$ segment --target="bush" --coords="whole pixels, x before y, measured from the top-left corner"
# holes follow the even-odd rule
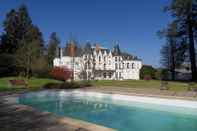
[[[49,73],[53,76],[52,77],[58,80],[66,81],[72,77],[72,71],[70,70],[66,67],[54,67],[51,71],[51,73]]]
[[[155,79],[155,75],[156,69],[155,69],[151,66],[147,65],[143,65],[140,71],[140,77],[141,79],[145,79],[145,77],[149,76],[151,80],[152,79]]]
[[[92,86],[90,82],[88,81],[83,81],[79,82],[71,82],[57,83],[49,83],[43,86],[43,88],[48,89],[74,89],[88,87]]]
[[[74,89],[86,87],[86,86],[83,85],[83,84],[76,82],[65,82],[63,83],[50,83],[46,84],[43,88],[48,89]]]
[[[44,84],[43,88],[48,89],[59,89],[61,85],[61,83],[49,83],[45,85]]]

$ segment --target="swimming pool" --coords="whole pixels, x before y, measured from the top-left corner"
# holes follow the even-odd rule
[[[83,120],[115,129],[122,131],[176,131],[197,131],[197,102],[176,100],[172,100],[156,98],[145,97],[131,96],[127,96],[115,94],[106,94],[93,92],[77,91],[43,91],[39,92],[34,92],[21,95],[18,100],[19,103],[31,106],[43,111],[48,111],[56,114],[60,116],[66,116],[77,119]]]

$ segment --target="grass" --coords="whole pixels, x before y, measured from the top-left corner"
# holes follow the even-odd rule
[[[23,77],[3,77],[5,78],[0,78],[0,91],[4,91],[15,90],[21,90],[21,86],[15,86],[9,87],[9,80],[22,79],[26,81],[27,81],[28,85],[28,89],[33,90],[39,89],[43,86],[48,83],[60,83],[60,81],[55,80],[51,79],[37,78],[32,78],[28,79]]]
[[[157,80],[152,80],[148,81],[144,80],[129,80],[117,81],[113,80],[107,81],[104,80],[100,81],[92,81],[92,85],[95,86],[99,87],[100,86],[110,86],[121,87],[125,88],[123,87],[132,88],[155,88],[160,89],[161,81]],[[174,82],[170,81],[169,83],[168,81],[168,85],[170,89],[170,90],[177,91],[187,91],[188,87],[188,82]],[[197,84],[196,85],[197,87]]]
[[[109,88],[113,86],[115,87],[138,88],[144,88],[149,89],[147,88],[159,89],[161,84],[161,81],[155,80],[146,81],[144,80],[125,80],[121,81],[109,80],[101,80],[99,81],[91,81],[91,85],[97,87],[102,86],[106,86],[104,87]],[[3,77],[5,78],[0,78],[0,91],[15,90],[19,90],[22,88],[20,87],[9,87],[8,85],[8,81],[12,79],[23,79],[27,81],[28,83],[28,89],[34,90],[39,89],[45,85],[45,84],[50,83],[60,83],[60,81],[55,80],[51,79],[33,78],[28,79],[21,77]],[[175,91],[187,91],[188,89],[188,83],[186,82],[175,82],[169,81],[171,82],[168,82],[169,89]],[[197,84],[197,82],[195,85],[196,88]]]

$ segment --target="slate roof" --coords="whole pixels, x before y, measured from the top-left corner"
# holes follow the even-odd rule
[[[116,45],[115,45],[111,52],[112,52],[112,55],[115,56],[122,56],[123,58],[123,60],[141,60],[137,58],[137,57],[125,52],[121,52],[121,51],[118,44]],[[94,49],[95,51],[96,46],[92,46],[91,43],[86,43],[86,44],[83,48],[81,47],[77,47],[76,45],[76,55],[74,56],[81,56],[85,54],[93,54]],[[63,48],[63,56],[69,56],[70,49],[68,48],[70,48],[70,44],[68,42],[65,48]],[[101,51],[102,55],[106,50],[107,54],[110,52],[110,49],[105,48],[101,47],[100,47],[99,46],[99,51]]]

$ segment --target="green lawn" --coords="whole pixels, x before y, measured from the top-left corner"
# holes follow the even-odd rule
[[[91,81],[91,84],[96,87],[103,86],[107,87],[105,88],[110,88],[110,86],[118,87],[135,88],[154,88],[159,89],[161,84],[161,82],[157,80],[152,80],[148,81],[142,80],[126,80],[122,81],[108,80],[103,80],[99,81]],[[17,90],[21,88],[19,87],[9,87],[8,85],[8,81],[12,79],[23,79],[27,81],[28,83],[28,88],[31,89],[38,89],[42,87],[44,85],[48,83],[57,83],[61,82],[56,80],[50,79],[32,78],[28,79],[19,77],[6,77],[4,78],[0,78],[0,91],[11,90]],[[188,83],[184,82],[169,82],[168,86],[170,87],[170,90],[177,91],[186,91],[188,88]],[[196,85],[197,87],[197,84]]]
[[[11,87],[10,88],[8,83],[10,82],[8,82],[9,80],[22,79],[28,82],[28,88],[33,90],[34,89],[38,89],[42,87],[44,85],[48,83],[57,83],[61,82],[56,80],[50,79],[46,79],[42,78],[44,79],[38,78],[31,78],[29,79],[21,77],[3,77],[5,78],[0,78],[0,91],[13,90],[18,90],[20,89],[20,85],[19,87],[17,86],[13,87],[13,86]]]
[[[113,80],[109,81],[105,81],[103,80],[101,81],[92,81],[92,85],[95,86],[99,87],[100,86],[114,86],[119,87],[136,88],[158,88],[159,90],[161,83],[161,81],[155,80],[146,81],[144,80],[131,80],[117,81]],[[170,90],[179,91],[186,91],[188,88],[188,83],[186,82],[167,82],[169,83],[168,85],[170,88]]]

